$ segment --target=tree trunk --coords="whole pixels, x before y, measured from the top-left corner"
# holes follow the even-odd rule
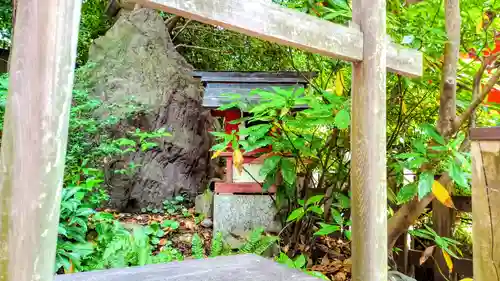
[[[461,20],[460,11],[459,0],[445,0],[445,9],[446,29],[449,40],[445,43],[444,58],[442,73],[442,87],[441,91],[439,117],[437,129],[443,136],[448,137],[453,133],[456,116],[456,100],[457,78],[457,69],[459,57]],[[445,237],[451,237],[455,214],[454,210],[443,205],[442,203],[435,199],[432,203],[433,209],[433,226],[438,235]],[[446,274],[448,270],[446,263],[441,251],[437,251],[435,257],[437,266]],[[445,280],[438,270],[434,270],[434,280],[437,281]],[[450,183],[445,186],[451,194],[454,185]]]
[[[122,121],[118,135],[137,127],[143,130],[153,131],[162,128],[168,129],[174,136],[165,138],[157,148],[145,152],[138,152],[123,162],[115,163],[118,167],[110,167],[108,184],[110,187],[111,207],[133,211],[148,207],[161,209],[164,200],[181,194],[193,199],[200,189],[205,186],[210,165],[209,149],[210,145],[208,111],[204,111],[202,107],[203,88],[199,82],[192,77],[193,69],[175,49],[169,36],[167,28],[158,13],[152,10],[141,8],[120,17],[104,37],[97,39],[91,48],[89,55],[89,63],[95,65],[90,70],[90,83],[94,88],[93,94],[100,97],[104,105],[98,112],[103,118],[112,115],[124,120],[130,115],[129,106],[134,106],[144,114],[135,114],[133,122]],[[133,177],[125,178],[121,175],[116,175],[112,170],[125,164],[130,160],[140,167]]]
[[[437,128],[441,135],[447,137],[454,133],[458,128],[455,127],[456,113],[457,64],[458,65],[460,41],[460,27],[461,23],[459,1],[457,0],[446,0],[446,28],[448,36],[448,40],[445,46],[443,67],[442,74],[442,84],[440,100],[439,118]],[[388,222],[388,244],[390,250],[400,235],[404,233],[408,228],[422,213],[426,207],[434,198],[433,194],[430,194],[419,201],[414,200],[402,206]],[[434,213],[439,213],[438,217],[446,216],[451,218],[452,214],[450,208],[442,209],[440,203],[434,200],[433,207]],[[438,179],[443,186],[450,186],[451,180],[447,174]],[[444,236],[448,236],[452,233],[437,233]]]

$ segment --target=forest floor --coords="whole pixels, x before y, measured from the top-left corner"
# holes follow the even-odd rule
[[[160,214],[144,213],[140,214],[118,213],[107,210],[105,211],[113,213],[116,218],[125,225],[137,225],[146,226],[157,223],[160,224],[166,220],[175,221],[179,223],[179,228],[174,231],[166,231],[162,237],[157,237],[156,252],[160,252],[166,245],[176,248],[182,253],[185,259],[192,258],[191,247],[191,239],[196,232],[203,241],[206,255],[210,253],[213,234],[212,224],[203,223],[201,219],[195,215],[194,208],[188,210],[188,213],[171,215],[167,214]],[[350,254],[351,256],[350,242],[341,239],[330,237],[320,237],[315,240],[313,247],[301,245],[298,246],[300,252],[309,253],[310,258],[308,258],[307,269],[323,273],[333,281],[346,281],[350,280],[351,272],[351,265]],[[289,250],[286,246],[279,249],[286,254]]]
[[[164,246],[169,245],[179,250],[185,258],[191,258],[191,243],[193,235],[197,233],[204,243],[205,249],[205,253],[209,253],[211,246],[213,227],[203,227],[194,214],[194,208],[188,210],[189,215],[177,214],[172,215],[168,214],[160,214],[144,213],[140,214],[120,213],[115,213],[115,217],[121,222],[126,225],[136,225],[147,226],[155,223],[155,222],[160,224],[164,221],[169,220],[179,222],[179,228],[171,231],[165,231],[163,237],[156,237],[160,240],[156,245],[156,252],[160,252]]]

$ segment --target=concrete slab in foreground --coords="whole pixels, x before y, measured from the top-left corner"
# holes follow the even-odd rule
[[[240,255],[198,260],[190,260],[179,262],[171,262],[171,263],[128,268],[62,275],[56,276],[55,281],[249,281],[253,280],[264,281],[319,281],[319,279],[264,258],[253,255]]]

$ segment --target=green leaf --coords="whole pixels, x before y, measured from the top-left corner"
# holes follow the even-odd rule
[[[465,138],[465,134],[463,132],[459,132],[456,138],[454,139],[450,142],[450,147],[455,150],[454,151],[458,150],[459,147]]]
[[[272,126],[271,124],[258,124],[260,125],[256,125],[250,126],[239,131],[239,135],[248,135],[255,140],[265,136],[268,133]]]
[[[268,173],[263,184],[263,191],[266,192],[275,184],[276,184],[276,173]]]
[[[426,147],[423,140],[419,139],[418,139],[413,142],[413,145],[417,151],[421,154],[425,155],[426,153]]]
[[[324,280],[330,281],[330,279],[322,273],[321,272],[313,271],[306,271],[307,274],[321,279]]]
[[[298,204],[303,207],[304,207],[305,201],[303,199],[299,199],[298,201],[297,199]]]
[[[155,245],[159,244],[160,240],[158,237],[152,237],[151,242],[154,246]]]
[[[429,231],[421,229],[415,229],[417,230],[412,230],[408,231],[411,235],[426,239],[433,241],[435,240],[435,236],[432,235]]]
[[[437,131],[434,126],[433,126],[429,124],[425,124],[421,126],[425,133],[431,137],[431,138],[437,142],[442,145],[445,145],[446,143],[444,139]]]
[[[342,11],[339,11],[335,12],[328,13],[322,18],[325,20],[331,20],[345,13]]]
[[[339,225],[343,225],[344,221],[344,218],[343,218],[341,213],[337,210],[333,208],[331,210],[332,212],[332,216],[335,222]]]
[[[338,204],[333,204],[336,206],[343,209],[349,209],[350,207],[350,198],[347,196],[341,193],[335,193],[334,195],[337,200],[338,200]]]
[[[344,234],[349,241],[350,239],[351,241],[352,233],[350,230],[346,230],[344,233]]]
[[[466,179],[464,174],[461,169],[457,164],[455,161],[451,160],[449,161],[448,172],[450,176],[456,184],[462,187],[468,187],[468,183]]]
[[[420,175],[418,185],[418,192],[419,200],[426,196],[426,195],[432,191],[432,186],[434,179],[434,175],[432,172],[426,171]]]
[[[141,144],[141,150],[144,151],[145,151],[152,148],[157,147],[158,147],[158,144],[156,143],[150,142],[146,142]]]
[[[455,152],[453,153],[456,158],[460,161],[460,164],[463,164],[468,163],[468,162],[463,153],[459,152]]]
[[[58,230],[58,234],[60,235],[67,236],[67,232],[64,226],[60,224],[59,223]]]
[[[278,258],[277,257],[277,262],[280,263],[284,264],[291,268],[295,268],[295,265],[293,260],[288,257],[285,253],[281,252],[280,253],[280,254]]]
[[[240,103],[238,102],[231,102],[220,106],[218,109],[218,110],[222,111],[235,108],[239,108],[240,107]]]
[[[435,151],[439,151],[444,152],[448,151],[448,147],[446,146],[431,146],[430,148]]]
[[[119,146],[135,146],[136,144],[136,142],[132,140],[124,138],[120,138],[122,139],[118,139],[117,142]]]
[[[264,160],[264,163],[262,167],[259,172],[260,176],[266,176],[270,173],[274,171],[276,171],[278,164],[279,164],[282,157],[280,156],[275,155],[270,157],[269,157]]]
[[[240,144],[241,142],[243,148],[246,152],[250,152],[263,147],[266,147],[274,142],[274,139],[271,137],[267,137],[258,140],[254,142],[248,142],[248,145],[243,145],[243,141],[240,141]]]
[[[398,204],[402,204],[407,202],[411,200],[416,194],[417,196],[418,188],[418,187],[416,183],[411,183],[402,187],[399,191],[397,195],[397,200]]]
[[[306,264],[306,259],[304,255],[303,254],[299,256],[295,259],[294,263],[295,267],[295,268],[300,269],[302,269]]]
[[[308,213],[310,211],[315,213],[319,215],[322,215],[324,213],[323,209],[319,206],[311,206],[307,209]]]
[[[336,225],[332,225],[324,223],[319,223],[321,227],[318,231],[313,234],[316,236],[325,236],[330,234],[336,232],[340,231],[340,226]]]
[[[406,164],[407,164],[408,168],[413,170],[417,170],[421,168],[423,164],[427,163],[429,161],[425,158],[421,157],[417,157],[417,158],[410,159]]]
[[[301,207],[295,210],[288,216],[287,221],[287,222],[296,221],[300,220],[304,215],[305,213],[305,209]]]
[[[295,184],[296,180],[296,172],[294,163],[290,159],[286,158],[283,158],[281,162],[281,169],[284,181],[289,185],[291,186]]]
[[[450,247],[440,247],[445,251],[451,256],[457,259],[461,259],[450,249],[448,248]]]
[[[324,197],[324,195],[317,195],[310,197],[307,201],[305,206],[307,207],[307,206],[315,204],[320,202]]]
[[[348,111],[344,109],[341,109],[336,115],[334,121],[336,126],[340,129],[346,129],[349,127],[350,123],[350,115]]]
[[[421,154],[419,153],[400,153],[395,156],[396,159],[404,159],[413,158],[421,156]]]
[[[96,212],[92,209],[88,208],[81,208],[80,210],[79,208],[75,214],[77,216],[82,216],[86,217],[90,216],[90,215],[95,213]]]
[[[161,223],[161,227],[166,228],[172,228],[170,229],[174,230],[178,229],[180,225],[179,222],[171,220],[166,220]]]
[[[231,134],[227,134],[223,132],[221,132],[211,131],[210,134],[211,134],[217,138],[228,140],[226,139],[232,139],[232,135]]]

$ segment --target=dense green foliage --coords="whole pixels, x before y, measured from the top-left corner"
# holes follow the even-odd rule
[[[105,14],[105,9],[108,2],[107,0],[83,0],[82,5],[81,21],[78,42],[78,48],[77,65],[83,65],[86,63],[88,55],[88,50],[94,39],[104,34],[110,26],[111,23],[109,18]],[[0,0],[0,48],[10,49],[12,34],[12,0]]]
[[[12,28],[12,7],[11,0],[0,0],[0,47],[5,47],[10,45],[11,32]]]
[[[106,187],[104,183],[104,162],[112,156],[125,156],[136,151],[152,149],[156,146],[155,140],[171,136],[168,132],[161,130],[150,132],[132,131],[129,138],[112,138],[109,134],[109,128],[119,119],[110,115],[104,122],[94,116],[94,110],[100,105],[99,101],[91,98],[84,89],[73,91],[73,104],[70,115],[69,136],[64,183],[62,194],[55,272],[72,272],[123,267],[180,260],[184,258],[181,252],[173,247],[171,241],[163,246],[161,252],[154,252],[157,246],[167,233],[173,233],[179,229],[179,223],[172,220],[165,220],[160,223],[152,222],[146,227],[137,226],[129,227],[122,224],[110,213],[96,211],[108,199]],[[277,241],[277,237],[264,235],[262,230],[256,230],[238,253],[249,253],[262,254]],[[165,213],[174,214],[184,214],[187,210],[182,204],[185,199],[178,197],[164,201]],[[216,234],[212,244],[210,256],[226,255],[234,253],[224,245],[221,234]],[[3,74],[0,78],[0,113],[3,117],[8,85],[8,76]],[[196,233],[192,240],[193,247],[192,251],[195,258],[205,257],[203,243]],[[134,173],[134,166],[130,162],[127,169],[116,171],[126,173]],[[143,210],[147,212],[154,212],[154,210]],[[78,73],[85,73],[85,68]],[[85,85],[80,80],[78,85]]]

